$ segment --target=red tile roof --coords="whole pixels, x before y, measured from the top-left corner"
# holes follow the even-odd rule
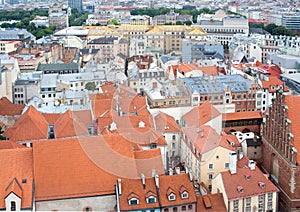
[[[164,175],[159,177],[159,190],[161,203],[162,207],[164,207],[183,204],[196,203],[196,196],[194,191],[194,187],[192,182],[190,182],[189,175],[190,174],[179,174],[175,175],[168,175],[170,176]],[[169,188],[171,188],[176,196],[176,199],[173,201],[169,201],[167,193]],[[182,186],[186,187],[185,188],[188,193],[188,197],[187,199],[183,199],[182,200],[180,191]]]
[[[176,175],[162,175],[158,177],[158,184],[159,189],[157,188],[154,176],[150,178],[145,178],[145,186],[143,187],[142,179],[129,179],[121,180],[121,189],[122,193],[119,199],[120,201],[120,209],[123,211],[143,209],[156,208],[162,207],[175,206],[183,204],[191,204],[196,203],[196,197],[194,191],[193,183],[190,182],[188,174],[180,174]],[[132,197],[139,199],[139,205],[129,205],[128,202]],[[168,201],[169,190],[176,195],[176,199],[173,201]],[[150,196],[156,197],[156,203],[147,203],[146,198]],[[181,198],[181,192],[188,191],[188,198],[184,199]]]
[[[212,212],[226,212],[227,210],[226,206],[225,205],[222,193],[217,193],[215,194],[209,194],[205,195],[197,196],[197,212],[203,212],[207,211]]]
[[[263,119],[261,111],[247,111],[245,112],[241,112],[227,113],[222,115],[223,122],[224,121],[231,121],[238,120],[255,119]]]
[[[12,192],[14,192],[18,196],[22,198],[22,203],[21,208],[23,209],[28,208],[32,208],[33,196],[33,164],[32,149],[26,148],[18,148],[16,149],[10,149],[0,150],[0,165],[1,169],[0,176],[1,181],[0,186],[0,209],[5,209],[5,203],[4,198]]]
[[[300,104],[300,96],[298,95],[287,95],[289,96],[285,96],[285,102],[288,107],[288,117],[291,121],[291,131],[294,137],[294,141],[293,144],[295,148],[296,148],[299,153],[300,149],[300,125],[299,112],[298,108]],[[300,162],[300,155],[298,152],[297,155],[297,161]]]
[[[141,209],[155,208],[159,208],[159,204],[158,195],[156,188],[155,182],[154,178],[145,178],[145,189],[143,186],[142,179],[127,179],[121,180],[121,189],[122,193],[120,197],[119,196],[120,206],[120,210],[125,211]],[[136,205],[130,205],[128,204],[129,200],[133,197],[138,199],[140,204]],[[149,194],[155,197],[157,202],[153,203],[147,203],[145,198],[149,197]],[[134,194],[136,195],[131,195]]]
[[[289,89],[285,86],[283,81],[281,81],[278,77],[274,76],[269,76],[268,79],[268,81],[264,80],[262,80],[262,85],[264,89],[269,89],[267,90],[271,93],[276,93],[276,90],[280,85],[283,86],[284,91],[287,92],[288,90]]]
[[[0,140],[0,150],[4,149],[8,149],[21,148],[26,148],[26,147],[20,144],[18,144],[10,140]]]
[[[198,152],[201,154],[209,151],[220,146],[230,150],[235,151],[233,147],[227,142],[227,138],[224,136],[220,136],[212,127],[208,126],[202,125],[198,130],[197,127],[183,127],[182,130],[183,134],[187,136],[189,140],[193,143]],[[201,133],[202,131],[203,135]]]
[[[206,123],[220,115],[220,113],[211,103],[207,102],[204,103],[200,105],[201,106],[196,107],[189,112],[183,116],[183,118],[188,126],[200,126]]]
[[[179,132],[180,130],[180,129],[174,118],[174,117],[171,116],[165,113],[161,112],[160,112],[154,117],[156,129],[160,131],[169,133],[170,132]]]
[[[17,141],[34,140],[46,138],[48,137],[48,124],[45,118],[32,106],[30,106],[22,116],[18,119],[13,127],[9,128],[4,132],[4,136],[9,137],[10,140]]]
[[[231,174],[230,171],[221,172],[224,188],[229,201],[233,200],[238,199],[255,196],[272,192],[278,192],[279,190],[263,173],[257,166],[254,170],[250,170],[248,166],[241,167],[237,166],[237,174]],[[264,183],[265,187],[260,187],[260,183]],[[244,176],[250,176],[250,179],[248,179]],[[241,192],[237,189],[242,188]]]
[[[5,97],[2,97],[0,100],[0,115],[3,116],[10,116],[21,115],[22,111],[23,110],[25,105],[13,104],[10,100]]]
[[[164,173],[161,155],[159,150],[151,150],[152,154],[145,154],[143,160],[138,160],[135,158],[134,149],[136,149],[133,144],[122,137],[117,135],[108,135],[104,136],[94,136],[78,138],[73,138],[34,142],[33,145],[33,153],[35,161],[34,165],[35,171],[35,182],[36,188],[35,193],[35,197],[37,201],[89,196],[114,194],[114,184],[118,178],[137,178],[141,174],[139,167],[141,166],[149,171],[144,175],[147,177],[151,176],[152,169],[155,169],[158,174]],[[49,182],[51,182],[51,186],[49,188]]]
[[[72,136],[87,135],[88,133],[87,126],[81,122],[79,118],[72,112],[69,110],[68,109],[55,123],[55,138],[71,137]]]

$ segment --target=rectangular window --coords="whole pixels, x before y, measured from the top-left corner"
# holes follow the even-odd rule
[[[225,163],[225,169],[228,169],[229,167],[229,163]]]
[[[213,164],[209,164],[209,165],[208,169],[211,170],[213,169]]]
[[[208,177],[209,180],[212,180],[213,178],[213,174],[209,174]]]

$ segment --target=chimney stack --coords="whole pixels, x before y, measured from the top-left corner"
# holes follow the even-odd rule
[[[121,181],[121,179],[118,179],[118,192],[121,197],[122,194]]]
[[[254,161],[253,160],[249,160],[248,162],[248,166],[250,170],[255,170],[255,166],[256,166]]]
[[[144,190],[146,187],[145,180],[145,176],[142,172],[141,176],[143,187]]]
[[[171,168],[169,168],[169,175],[173,175],[173,169]]]
[[[190,169],[188,173],[189,175],[190,182],[193,182],[193,176],[191,171]]]
[[[152,177],[155,177],[156,176],[156,172],[155,169],[152,169]]]
[[[230,152],[229,155],[230,153],[230,158],[229,169],[231,174],[236,174],[237,172],[237,153],[235,152]]]
[[[159,188],[159,176],[157,175],[155,175],[155,183],[157,188]]]

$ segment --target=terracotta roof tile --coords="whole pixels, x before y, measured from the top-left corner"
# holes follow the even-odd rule
[[[180,130],[180,129],[174,118],[175,117],[170,116],[165,113],[161,112],[160,112],[154,117],[156,129],[160,131],[167,132],[179,132]]]
[[[241,112],[227,113],[222,115],[222,116],[223,121],[229,121],[238,120],[255,119],[263,119],[261,111],[247,111],[245,112]]]
[[[218,133],[212,127],[203,125],[198,130],[197,127],[183,127],[182,130],[183,134],[187,136],[189,139],[194,145],[197,150],[200,154],[207,152],[219,146],[221,146],[227,149],[234,151],[234,148],[227,142],[226,137],[218,135]]]
[[[22,111],[23,110],[25,105],[13,104],[10,100],[5,97],[2,97],[0,100],[0,115],[3,116],[10,116],[21,115]]]
[[[279,86],[283,86],[284,89],[287,93],[288,89],[284,84],[284,82],[280,80],[277,76],[269,76],[268,79],[268,81],[264,80],[260,81],[262,82],[262,87],[265,89],[269,89],[267,90],[271,93],[275,93],[276,92],[276,88]]]
[[[110,194],[114,194],[114,184],[118,178],[136,178],[141,174],[135,157],[133,144],[120,136],[116,135],[107,135],[105,136],[93,136],[78,138],[72,138],[34,142],[33,147],[35,175],[35,182],[36,186],[35,197],[37,201],[46,200],[89,196]],[[160,152],[156,150],[151,154],[145,154],[148,158],[140,161],[144,169],[150,170],[155,169],[159,175],[164,173]],[[50,188],[48,182],[52,182]]]
[[[197,212],[203,212],[207,211],[216,212],[226,212],[227,210],[226,206],[225,205],[222,193],[218,193],[214,194],[210,194],[197,196]]]
[[[86,135],[88,134],[88,130],[86,125],[81,122],[80,120],[72,111],[68,110],[62,115],[59,118],[55,123],[55,129],[54,127],[55,137],[58,138],[69,137],[73,136]]]
[[[18,144],[13,141],[9,140],[0,140],[0,150],[4,149],[8,149],[21,148],[26,148],[25,146]]]
[[[33,164],[32,149],[26,148],[18,148],[16,149],[8,149],[0,150],[0,165],[1,169],[0,176],[1,181],[0,186],[0,208],[5,210],[5,203],[4,199],[10,192],[14,192],[18,196],[22,197],[22,202],[21,209],[29,208],[33,207],[32,203],[33,201],[32,197],[33,189]]]
[[[248,166],[244,166],[244,167],[237,166],[237,173],[235,174],[231,174],[230,171],[221,172],[222,177],[225,190],[228,200],[232,200],[244,198],[254,196],[271,192],[278,192],[279,190],[263,173],[258,167],[254,167],[256,168],[254,170],[250,170]],[[264,188],[260,187],[259,182],[264,183],[265,187]],[[240,187],[244,190],[242,192],[238,190],[238,187]],[[245,178],[246,174],[250,176],[250,179]]]
[[[123,211],[142,209],[148,209],[149,207],[154,208],[159,208],[158,194],[157,192],[155,183],[154,178],[145,178],[145,187],[143,187],[142,179],[127,179],[121,180],[121,187],[122,193],[119,199],[120,203],[120,210]],[[155,197],[156,197],[156,202],[154,203],[148,203],[147,204],[146,199],[149,193]],[[137,198],[138,198],[140,204],[136,205],[129,205],[128,202],[132,197]]]
[[[294,141],[293,144],[297,151],[300,151],[300,125],[299,112],[298,108],[300,104],[300,96],[298,95],[287,95],[289,96],[285,96],[285,100],[286,104],[288,107],[288,117],[291,121],[291,130],[294,137]],[[298,152],[297,154],[297,160],[299,163],[300,159],[300,155]]]
[[[200,126],[208,122],[214,118],[220,115],[220,113],[211,103],[207,102],[205,102],[199,106],[194,108],[189,112],[183,116],[183,118],[188,126]]]
[[[22,116],[18,119],[13,127],[5,131],[4,136],[9,137],[9,139],[15,141],[34,140],[46,138],[48,137],[48,124],[45,118],[32,106],[30,106]]]
[[[194,191],[194,187],[192,182],[190,182],[189,175],[187,174],[179,174],[177,175],[172,175],[166,176],[168,175],[159,176],[159,190],[162,208],[163,207],[191,203],[196,203],[196,197]],[[182,199],[181,196],[180,189],[183,184],[187,190],[188,194],[188,198],[186,199]],[[176,199],[173,201],[169,201],[167,193],[169,188],[172,188],[175,195],[176,195]]]

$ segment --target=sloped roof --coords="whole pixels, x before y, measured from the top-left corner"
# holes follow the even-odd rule
[[[154,117],[154,118],[156,129],[165,132],[179,132],[180,130],[180,129],[174,118],[174,117],[171,116],[165,113],[161,112]]]
[[[229,201],[248,197],[255,196],[272,192],[278,192],[279,190],[263,173],[257,166],[254,170],[250,170],[248,166],[246,166],[240,167],[238,164],[237,169],[237,173],[235,174],[231,174],[229,170],[221,173],[222,178],[225,191]],[[238,190],[238,186],[243,189],[243,192],[239,192]],[[266,186],[264,188],[260,187],[260,183],[262,183]],[[248,179],[244,176],[250,176],[250,179]]]
[[[194,108],[189,112],[183,116],[183,118],[188,126],[200,126],[208,122],[214,118],[220,115],[220,112],[209,102],[204,102],[204,103]]]
[[[281,85],[282,86],[284,87],[284,91],[288,91],[287,87],[285,86],[283,81],[281,81],[278,77],[274,76],[269,76],[268,79],[268,81],[264,80],[260,81],[262,82],[262,87],[265,89],[269,89],[267,90],[271,93],[276,93],[276,88]]]
[[[227,210],[226,206],[225,205],[222,193],[215,193],[217,194],[213,194],[201,195],[197,196],[197,211],[200,212],[210,211],[219,212],[226,212]]]
[[[195,195],[193,183],[190,181],[189,176],[188,174],[179,174],[175,175],[168,175],[170,176],[164,175],[159,177],[159,189],[161,204],[162,207],[192,203],[196,203],[196,197]],[[168,197],[167,192],[169,188],[173,188],[173,192],[176,196],[176,199],[173,201],[169,201]],[[182,199],[181,196],[180,189],[183,185],[185,187],[187,192],[188,192],[188,198],[186,199]]]
[[[106,195],[112,195],[115,193],[114,188],[115,183],[118,178],[137,178],[141,174],[136,163],[133,144],[122,137],[117,135],[108,135],[104,136],[92,136],[80,138],[72,138],[47,141],[33,142],[33,153],[35,161],[34,165],[35,171],[35,182],[36,188],[35,193],[35,197],[37,201],[89,196]],[[155,169],[158,174],[164,173],[160,151],[155,150],[144,159],[139,161],[141,166],[150,171],[144,173],[146,177],[151,176],[152,169]],[[51,186],[48,185],[51,181]]]
[[[35,140],[49,137],[48,136],[48,124],[44,117],[32,106],[29,106],[25,113],[18,119],[13,127],[9,128],[4,132],[4,136],[9,137],[9,139],[14,141]]]
[[[14,104],[6,97],[2,97],[0,100],[0,115],[3,116],[10,116],[21,115],[23,109],[25,105],[21,104]]]
[[[5,203],[4,198],[12,192],[18,196],[22,198],[22,203],[21,208],[23,209],[27,208],[32,208],[33,196],[33,164],[32,149],[26,148],[17,148],[15,149],[6,149],[0,150],[0,165],[1,169],[0,176],[1,180],[0,187],[0,208],[5,210]]]
[[[298,108],[300,104],[300,96],[298,95],[289,95],[285,97],[285,102],[288,107],[288,117],[291,121],[291,131],[294,137],[294,141],[293,143],[298,152],[299,151],[300,151],[300,125],[299,112]],[[298,153],[297,154],[297,160],[299,163],[300,159],[300,154]]]
[[[238,120],[255,119],[263,119],[261,111],[246,111],[244,112],[237,112],[222,114],[222,117],[223,121],[231,121]]]
[[[59,118],[55,123],[55,137],[58,138],[75,136],[84,135],[88,134],[87,126],[86,126],[81,122],[80,121],[72,111],[68,110],[60,117]]]
[[[232,151],[236,151],[235,150],[228,142],[224,136],[220,136],[212,127],[203,125],[198,129],[195,126],[191,127],[184,127],[182,128],[182,132],[186,135],[193,144],[199,153],[202,154],[214,149],[218,147],[222,147]],[[201,130],[202,132],[204,134],[201,134]]]

